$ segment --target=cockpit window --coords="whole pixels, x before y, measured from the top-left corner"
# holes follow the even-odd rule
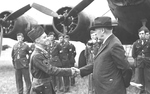
[[[123,6],[136,5],[141,3],[146,0],[110,0],[112,3],[118,6]]]

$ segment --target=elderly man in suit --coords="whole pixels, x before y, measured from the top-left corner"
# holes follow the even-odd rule
[[[102,16],[104,17],[97,17],[94,22],[94,26],[91,27],[90,30],[94,30],[97,35],[98,39],[103,40],[103,42],[96,55],[95,55],[93,63],[90,64],[83,67],[79,69],[74,68],[79,74],[80,72],[81,77],[85,76],[93,72],[93,82],[95,89],[95,94],[126,94],[126,86],[127,88],[130,84],[131,77],[132,75],[132,71],[126,58],[124,49],[120,41],[112,32],[114,26],[115,26],[112,22],[110,17],[106,17]]]

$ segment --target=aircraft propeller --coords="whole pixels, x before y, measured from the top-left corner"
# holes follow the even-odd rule
[[[79,3],[73,8],[68,12],[66,11],[63,16],[64,16],[64,20],[61,22],[59,23],[64,24],[63,27],[63,29],[66,28],[65,30],[68,30],[66,32],[70,33],[73,27],[76,26],[74,22],[75,20],[76,22],[77,17],[76,16],[84,9],[95,0],[83,0]],[[66,14],[67,13],[69,14]]]
[[[71,16],[78,15],[78,13],[79,13],[84,9],[95,0],[82,0],[82,1],[69,11],[69,12],[66,18],[70,17]]]
[[[46,7],[36,3],[34,3],[30,6],[41,12],[49,16],[55,17],[59,17],[59,15],[57,13]]]
[[[31,8],[30,4],[27,5],[16,11],[6,17],[0,19],[0,25],[1,29],[0,36],[0,54],[1,56],[2,46],[3,32],[3,28],[7,27],[10,23],[11,21],[16,19],[22,15]]]
[[[77,17],[76,16],[84,9],[95,0],[83,0],[79,3],[73,8],[68,12],[67,11],[68,14],[63,13],[66,14],[64,16],[64,20],[61,22],[59,23],[64,24],[63,29],[64,27],[65,25],[65,29],[66,28],[68,33],[71,32],[72,29],[68,29],[74,25],[74,20],[75,22]]]
[[[1,28],[0,39],[0,56],[1,54],[2,46],[3,32],[3,28],[7,27],[10,23],[11,21],[16,19],[20,16],[22,15],[31,8],[32,8],[32,7],[41,12],[45,14],[53,17],[57,17],[58,19],[62,19],[63,17],[63,21],[62,21],[59,23],[63,26],[63,30],[65,30],[65,34],[67,32],[67,28],[73,24],[71,23],[75,23],[72,21],[76,20],[76,17],[73,17],[77,15],[85,8],[91,3],[95,0],[82,0],[82,1],[69,11],[66,11],[65,15],[60,15],[57,13],[46,7],[36,3],[34,3],[31,5],[29,4],[20,9],[15,12],[11,14],[6,17],[2,18],[0,18],[0,24]]]
[[[36,3],[34,3],[30,6],[41,12],[45,14],[53,17],[57,17],[59,21],[59,26],[60,24],[63,28],[63,30],[67,30],[67,32],[71,32],[72,31],[68,31],[68,28],[72,27],[74,24],[74,20],[75,22],[77,17],[76,16],[84,9],[91,3],[95,0],[82,0],[82,1],[69,11],[67,10],[61,15],[60,15],[57,13],[46,7]],[[72,30],[71,28],[70,30]]]

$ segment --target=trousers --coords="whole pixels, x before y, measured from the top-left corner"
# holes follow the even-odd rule
[[[31,84],[30,76],[29,69],[30,68],[22,68],[20,69],[15,69],[15,73],[16,85],[18,94],[23,94],[23,78],[24,78],[26,86],[26,94],[30,94]]]

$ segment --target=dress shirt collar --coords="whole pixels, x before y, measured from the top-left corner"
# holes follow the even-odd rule
[[[105,39],[104,39],[102,44],[106,43],[104,42],[113,34],[108,35]]]

